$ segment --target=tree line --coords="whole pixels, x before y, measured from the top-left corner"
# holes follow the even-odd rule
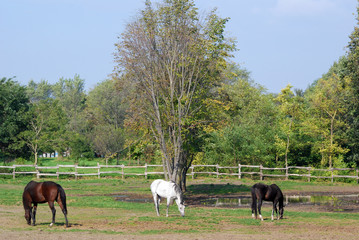
[[[323,76],[316,80],[305,90],[295,89],[290,85],[286,86],[277,94],[269,93],[252,79],[248,70],[233,62],[232,54],[236,49],[236,42],[225,35],[224,28],[229,19],[219,17],[214,10],[202,17],[192,0],[164,0],[155,6],[147,0],[145,7],[133,21],[129,23],[116,44],[115,69],[110,78],[100,83],[87,93],[84,89],[85,80],[77,75],[70,79],[61,78],[54,84],[49,84],[46,80],[32,81],[26,86],[19,85],[15,78],[1,78],[0,83],[0,158],[9,161],[19,158],[32,158],[36,164],[40,153],[49,152],[69,153],[72,158],[102,156],[105,160],[126,158],[163,164],[167,177],[185,186],[185,175],[191,164],[219,164],[223,165],[250,164],[273,166],[357,167],[359,162],[359,59],[359,31],[356,27],[350,36],[346,54],[333,64]]]

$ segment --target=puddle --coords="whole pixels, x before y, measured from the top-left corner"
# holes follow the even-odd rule
[[[328,207],[333,211],[353,211],[358,207],[359,203],[359,194],[351,194],[349,195],[326,195],[290,196],[284,196],[284,202],[286,206],[310,205],[315,206],[324,206]],[[197,203],[200,205],[215,207],[250,207],[252,200],[250,196],[241,196],[236,198],[224,197],[216,198],[200,199]],[[262,205],[272,205],[272,202],[268,202],[264,201]],[[355,208],[350,206],[356,206]]]
[[[113,195],[116,201],[132,202],[145,203],[149,202],[153,202],[153,199],[141,198],[134,198],[133,196],[127,195]]]
[[[359,194],[335,195],[322,195],[324,194],[316,195],[288,195],[284,196],[284,202],[285,206],[289,207],[294,206],[315,206],[324,207],[327,211],[342,212],[359,212]],[[251,196],[247,196],[231,197],[211,197],[207,198],[201,197],[200,198],[190,197],[189,199],[185,199],[185,202],[189,205],[196,205],[213,207],[226,208],[250,208],[252,200]],[[113,195],[116,201],[134,202],[141,203],[153,203],[153,198],[143,198],[139,196],[123,195]],[[272,202],[268,202],[264,201],[263,205],[267,207],[272,205]]]

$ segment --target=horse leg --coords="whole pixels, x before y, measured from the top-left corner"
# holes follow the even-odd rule
[[[272,222],[274,219],[274,211],[278,212],[276,210],[276,204],[274,200],[273,204],[271,218]]]
[[[257,218],[257,199],[253,199],[252,202],[252,218],[258,219]]]
[[[275,211],[277,219],[278,220],[279,219],[278,214],[278,208],[277,210],[278,201],[275,200],[273,203],[273,211]],[[274,218],[274,216],[272,216],[272,221]],[[274,214],[275,213],[271,214],[274,215]]]
[[[54,206],[54,202],[53,201],[49,201],[48,203],[50,208],[52,212],[52,221],[50,225],[50,228],[55,222],[55,218],[56,210]]]
[[[33,219],[33,224],[35,227],[36,218],[37,204],[38,203],[34,203],[33,212],[32,211]]]
[[[159,211],[159,196],[158,195],[154,193],[153,196],[155,208],[157,215],[158,216],[160,216]]]
[[[258,202],[258,210],[259,216],[261,220],[262,221],[263,221],[263,217],[262,217],[261,213],[262,199],[259,199]]]
[[[67,210],[66,212],[66,209],[64,207],[64,206],[61,200],[60,199],[59,197],[57,201],[64,215],[66,223],[66,227],[68,227]]]
[[[167,198],[167,206],[166,213],[166,217],[168,217],[168,213],[170,204],[172,203],[172,199],[171,198]]]
[[[29,210],[30,216],[30,224],[29,222],[30,225],[35,226],[35,220],[33,212],[33,206],[31,205]],[[31,219],[33,223],[31,224]]]

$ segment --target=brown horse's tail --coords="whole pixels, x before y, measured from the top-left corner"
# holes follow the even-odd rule
[[[58,189],[59,193],[59,196],[62,203],[63,207],[64,214],[67,214],[66,196],[64,189],[60,186],[62,185],[57,184]]]

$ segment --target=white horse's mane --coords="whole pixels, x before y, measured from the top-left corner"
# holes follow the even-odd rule
[[[175,192],[180,196],[180,200],[179,198],[181,204],[183,204],[183,194],[181,189],[175,182],[171,180],[170,182],[174,184],[173,185]]]

